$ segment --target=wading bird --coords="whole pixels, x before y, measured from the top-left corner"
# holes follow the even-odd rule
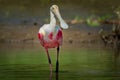
[[[63,39],[61,27],[63,29],[67,29],[68,27],[68,26],[62,18],[59,12],[59,9],[57,5],[52,5],[50,8],[50,24],[45,24],[40,28],[38,33],[38,37],[42,46],[45,48],[49,63],[50,67],[50,71],[52,72],[52,66],[50,56],[48,50],[50,48],[57,48],[57,55],[56,68],[56,72],[58,72],[59,62],[58,60],[59,56],[59,50],[61,49],[59,49],[62,44],[62,39]],[[56,26],[56,20],[55,15],[57,17],[60,22],[60,28],[57,24]]]

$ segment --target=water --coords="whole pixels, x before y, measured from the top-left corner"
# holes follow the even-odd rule
[[[51,79],[50,74],[49,67],[46,54],[45,55],[44,49],[37,44],[36,45],[26,44],[20,45],[22,44],[1,44],[0,49],[0,79],[5,80],[46,80],[88,80],[119,80],[120,78],[120,61],[118,58],[117,66],[114,62],[113,51],[111,50],[105,49],[99,48],[101,47],[95,48],[79,48],[79,47],[75,49],[75,47],[73,50],[73,46],[69,45],[70,46],[66,47],[64,45],[61,48],[59,62],[60,60],[60,65],[58,77],[57,75],[56,77],[55,68],[56,54],[56,50],[54,49],[50,49],[50,54],[52,61],[53,66],[53,70],[52,79]]]

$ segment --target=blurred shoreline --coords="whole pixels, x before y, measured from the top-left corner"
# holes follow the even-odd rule
[[[25,46],[26,44],[26,47],[36,47],[41,46],[39,41],[38,38],[37,34],[39,29],[39,26],[33,26],[25,27],[27,26],[12,27],[6,26],[5,28],[5,25],[2,29],[0,26],[0,41],[1,47],[5,47],[6,46],[7,48],[7,45],[15,47],[15,46],[18,47]],[[76,27],[72,28],[74,27],[70,27],[69,29],[65,30],[63,30],[63,46],[61,47],[72,48],[97,48],[104,47],[104,45],[100,38],[100,37],[97,31],[96,30],[92,31],[86,31],[82,29]]]

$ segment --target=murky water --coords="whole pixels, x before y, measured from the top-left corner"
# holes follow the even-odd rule
[[[57,75],[56,77],[55,68],[56,55],[56,51],[55,49],[51,49],[50,52],[51,60],[52,58],[53,70],[52,79],[49,78],[51,78],[50,75],[49,67],[46,54],[45,53],[43,48],[39,46],[35,45],[27,44],[22,45],[10,44],[3,44],[0,50],[0,79],[5,80],[28,80],[69,80],[89,80],[87,79],[94,80],[119,80],[120,78],[120,60],[119,58],[117,64],[114,63],[113,51],[112,50],[97,48],[96,49],[92,48],[78,48],[74,49],[72,47],[74,46],[70,46],[66,48],[65,46],[61,47],[60,56],[60,65],[58,77]]]

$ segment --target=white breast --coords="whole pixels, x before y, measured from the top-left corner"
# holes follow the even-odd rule
[[[51,27],[50,24],[45,24],[39,29],[39,33],[43,34],[44,38],[44,40],[49,41],[48,34],[49,36],[49,34],[54,32],[54,27]]]

